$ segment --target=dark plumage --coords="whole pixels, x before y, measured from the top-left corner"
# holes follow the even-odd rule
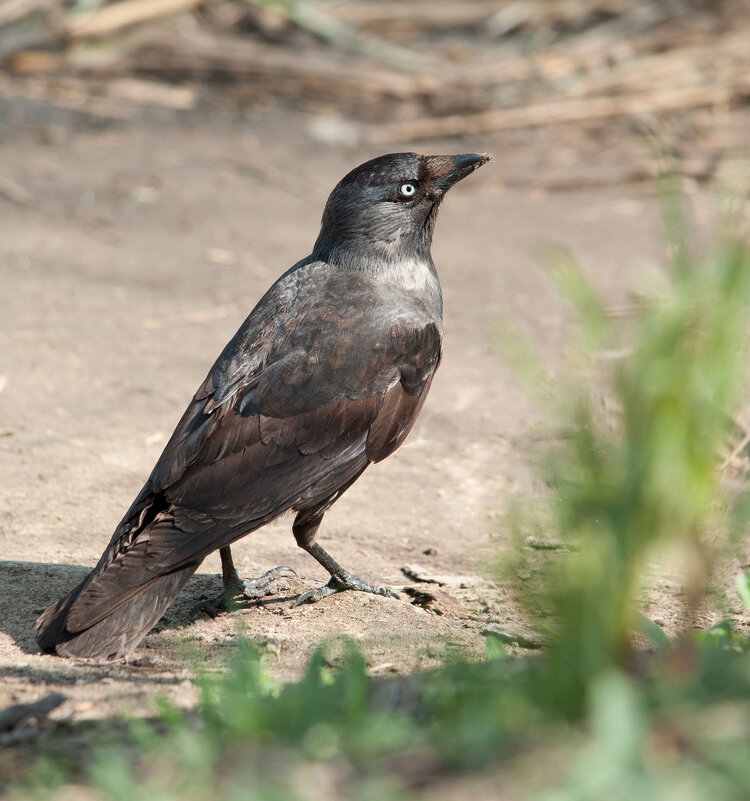
[[[66,656],[115,658],[130,653],[164,612],[208,553],[220,548],[227,592],[244,589],[232,566],[229,544],[292,508],[297,514],[292,528],[297,542],[331,572],[331,582],[300,597],[306,603],[346,588],[392,595],[390,590],[370,586],[343,569],[313,540],[324,513],[371,463],[384,459],[403,443],[422,406],[441,356],[442,320],[441,290],[430,253],[434,222],[442,196],[456,182],[489,160],[486,155],[428,156],[404,153],[381,156],[354,169],[335,187],[326,204],[320,233],[311,255],[296,264],[269,289],[222,352],[184,414],[150,476],[113,535],[98,564],[78,587],[43,613],[36,624],[39,648]]]

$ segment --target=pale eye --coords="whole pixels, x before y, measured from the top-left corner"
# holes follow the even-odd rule
[[[414,196],[416,192],[416,188],[415,184],[411,183],[403,183],[399,189],[399,193],[404,197],[410,197]]]

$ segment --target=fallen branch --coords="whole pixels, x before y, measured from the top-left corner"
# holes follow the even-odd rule
[[[33,195],[21,186],[10,179],[0,176],[0,195],[16,205],[23,207],[29,206],[33,201]]]
[[[671,110],[728,105],[732,99],[750,86],[750,78],[744,76],[744,86],[716,85],[661,90],[631,95],[611,97],[597,97],[547,103],[437,118],[427,118],[371,128],[365,139],[372,144],[388,142],[443,137],[564,123],[593,121],[621,116],[637,115]]]
[[[272,8],[292,23],[327,41],[342,49],[363,55],[369,58],[406,70],[415,70],[424,64],[426,59],[413,51],[361,33],[355,27],[321,12],[315,4],[305,0],[245,0],[255,5]]]
[[[124,1],[101,7],[84,15],[72,15],[66,23],[67,34],[74,40],[92,37],[101,37],[113,34],[125,28],[191,9],[199,5],[204,0],[122,0]]]
[[[334,61],[326,54],[292,51],[237,37],[216,36],[204,31],[191,31],[125,55],[116,63],[106,65],[100,72],[132,72],[198,76],[219,76],[259,87],[272,87],[277,96],[308,94],[312,96],[343,97],[369,103],[373,98],[409,99],[421,91],[432,91],[440,82],[428,74],[406,74],[386,69],[375,69],[369,64]]]
[[[379,0],[379,2],[364,2],[360,0],[350,0],[346,3],[332,4],[327,13],[339,20],[361,27],[380,27],[390,29],[404,29],[421,31],[427,29],[475,26],[484,23],[494,12],[494,3],[483,0],[464,0],[460,2],[436,3],[432,0],[411,0],[407,2],[400,0]]]

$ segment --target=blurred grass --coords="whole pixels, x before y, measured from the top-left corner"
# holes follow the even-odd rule
[[[187,714],[162,703],[155,721],[132,720],[108,745],[92,744],[84,763],[40,763],[35,780],[12,790],[14,799],[48,797],[75,780],[102,799],[319,799],[398,799],[431,797],[447,778],[500,777],[510,796],[546,801],[710,799],[732,801],[750,798],[750,646],[725,620],[706,631],[694,631],[695,613],[707,600],[712,568],[747,525],[747,492],[728,492],[719,479],[717,448],[745,385],[750,294],[750,251],[739,230],[740,201],[733,199],[713,252],[698,255],[689,245],[690,222],[674,175],[665,184],[664,203],[669,259],[665,293],[645,299],[629,324],[612,320],[572,259],[558,252],[549,257],[551,273],[573,309],[579,365],[567,388],[550,387],[528,344],[507,326],[503,340],[507,354],[546,403],[554,398],[560,436],[539,473],[545,490],[518,502],[503,524],[514,547],[506,550],[506,568],[530,623],[546,633],[544,652],[510,658],[497,640],[488,639],[486,660],[475,664],[457,659],[430,673],[379,680],[368,678],[364,661],[354,645],[338,640],[319,649],[299,684],[279,685],[265,675],[262,656],[242,637],[225,671],[199,677],[200,704]],[[640,615],[637,604],[649,562],[664,548],[684,566],[685,591],[681,633],[670,640],[658,625]],[[530,531],[561,547],[529,549],[526,544]],[[607,394],[616,413],[603,415],[592,385]],[[750,578],[739,573],[736,590],[750,606]],[[624,355],[603,365],[597,357],[604,347]],[[646,637],[653,647],[634,646],[634,631]]]
[[[690,226],[676,175],[664,177],[663,201],[670,259],[666,294],[642,300],[639,312],[626,328],[612,320],[579,269],[565,254],[553,254],[549,270],[574,309],[581,361],[588,355],[589,371],[563,393],[560,445],[549,453],[542,477],[551,491],[536,501],[535,515],[546,514],[547,535],[572,547],[576,556],[553,555],[537,568],[532,588],[525,579],[529,564],[521,547],[519,595],[532,616],[557,619],[560,628],[550,647],[548,665],[557,680],[542,681],[555,697],[548,699],[567,715],[580,715],[591,680],[607,668],[627,666],[631,653],[631,631],[640,624],[634,602],[643,586],[645,562],[668,544],[686,567],[686,603],[682,614],[688,629],[705,597],[716,548],[709,547],[710,535],[743,499],[729,499],[717,476],[717,448],[744,385],[750,287],[750,257],[746,242],[736,233],[740,204],[734,203],[727,212],[722,239],[712,253],[698,257],[689,247]],[[590,388],[597,351],[604,346],[624,355],[605,368],[596,381],[618,411],[615,417],[603,415]]]

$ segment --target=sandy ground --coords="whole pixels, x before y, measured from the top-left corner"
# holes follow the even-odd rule
[[[141,486],[189,399],[224,344],[275,277],[312,248],[325,196],[346,170],[377,153],[360,147],[318,144],[304,134],[304,119],[290,112],[268,111],[233,124],[208,122],[9,137],[0,142],[0,175],[23,187],[33,198],[26,207],[0,197],[0,708],[60,689],[69,699],[54,716],[79,718],[148,710],[155,692],[185,704],[192,699],[191,666],[226,653],[239,627],[267,648],[269,670],[285,680],[298,676],[312,650],[327,636],[343,632],[359,641],[375,674],[429,667],[454,648],[476,656],[484,652],[482,630],[489,621],[521,625],[507,588],[487,571],[496,538],[504,537],[499,519],[510,495],[531,488],[529,462],[535,451],[539,413],[516,384],[495,345],[493,327],[508,314],[525,330],[553,370],[564,350],[566,313],[538,260],[537,244],[548,239],[569,247],[611,302],[620,302],[646,266],[659,258],[659,221],[652,200],[644,189],[617,187],[586,192],[545,194],[503,184],[505,168],[534,171],[534,160],[519,166],[500,140],[430,144],[430,151],[493,150],[498,160],[456,188],[443,205],[433,252],[443,285],[446,311],[444,360],[425,408],[406,445],[393,457],[370,469],[325,518],[319,540],[345,567],[370,580],[399,588],[415,585],[400,568],[417,564],[426,575],[443,576],[436,611],[412,603],[346,592],[311,607],[289,609],[295,594],[327,578],[321,568],[294,544],[289,519],[282,519],[237,543],[234,557],[242,573],[256,575],[275,565],[288,564],[299,573],[288,589],[232,617],[190,619],[193,603],[218,589],[218,557],[212,554],[129,664],[81,665],[36,652],[33,623],[39,612],[75,585],[96,561],[116,524]],[[668,626],[676,585],[660,574],[656,613]]]

